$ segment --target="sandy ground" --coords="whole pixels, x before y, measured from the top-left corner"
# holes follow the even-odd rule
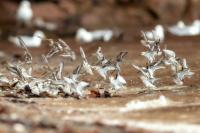
[[[200,82],[200,52],[199,37],[185,38],[180,38],[168,37],[166,42],[162,46],[167,45],[167,48],[176,51],[177,56],[184,57],[186,58],[191,69],[196,74],[190,79],[185,79],[185,86],[175,86],[171,79],[169,77],[169,71],[165,71],[155,74],[162,79],[159,81],[157,90],[150,93],[143,92],[145,89],[139,79],[136,71],[131,67],[131,63],[140,64],[140,65],[145,64],[145,59],[140,56],[140,52],[144,50],[144,47],[139,44],[139,38],[134,39],[132,42],[123,42],[99,43],[84,45],[80,45],[85,49],[90,61],[93,61],[92,52],[93,54],[100,45],[101,47],[107,58],[113,58],[121,51],[127,51],[128,54],[122,67],[122,74],[126,79],[128,83],[127,89],[121,91],[119,96],[108,98],[87,98],[79,100],[72,98],[24,98],[0,97],[0,133],[9,132],[11,133],[16,132],[22,133],[23,132],[39,133],[46,132],[57,132],[64,133],[68,132],[77,133],[102,133],[106,132],[113,133],[117,133],[128,132],[126,133],[137,132],[147,133],[152,132],[187,132],[196,133],[200,131],[200,87],[199,89]],[[2,51],[9,55],[12,55],[21,52],[15,47],[6,42],[2,41],[0,46]],[[79,56],[79,44],[75,43],[72,39],[66,39],[66,40]],[[37,57],[42,53],[47,51],[44,45],[43,48],[37,49],[31,49],[32,54]],[[68,73],[79,63],[80,57],[75,62],[65,66],[65,72]],[[147,108],[137,107],[138,100]],[[161,95],[165,96],[165,100],[160,102],[159,98]],[[128,106],[128,103],[132,103],[132,107]],[[93,79],[94,78],[87,78],[89,81]],[[36,66],[39,61],[35,61]],[[53,60],[52,65],[56,64]],[[150,102],[154,103],[151,106]]]

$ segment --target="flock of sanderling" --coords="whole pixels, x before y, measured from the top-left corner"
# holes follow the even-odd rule
[[[66,76],[64,73],[64,60],[62,60],[56,68],[52,68],[49,63],[50,59],[55,56],[60,57],[67,58],[72,61],[77,59],[74,51],[61,39],[56,40],[50,39],[46,39],[49,43],[50,48],[48,53],[41,56],[44,62],[45,70],[45,75],[38,77],[32,75],[33,66],[32,61],[32,57],[26,45],[23,40],[19,37],[19,41],[21,46],[24,50],[24,60],[16,63],[8,63],[7,70],[12,74],[11,78],[7,78],[5,75],[1,74],[0,79],[1,86],[4,87],[14,88],[16,90],[21,90],[18,92],[27,92],[29,89],[29,94],[39,96],[41,96],[45,94],[49,96],[58,96],[59,94],[63,94],[69,96],[73,96],[84,97],[86,88],[92,88],[99,89],[104,88],[108,93],[110,89],[115,92],[121,90],[126,87],[126,81],[122,75],[120,75],[121,70],[120,66],[124,58],[127,54],[127,52],[120,52],[114,60],[108,59],[103,54],[101,47],[98,48],[95,54],[97,60],[94,64],[89,62],[82,47],[80,47],[80,52],[81,60],[80,64],[76,67],[72,73]],[[191,77],[193,74],[188,67],[186,60],[181,58],[177,57],[174,51],[164,48],[163,50],[160,46],[161,42],[157,31],[150,32],[142,32],[143,39],[141,41],[142,45],[146,47],[147,51],[141,53],[141,55],[145,57],[147,61],[146,66],[142,67],[132,64],[133,67],[139,72],[139,76],[146,88],[153,90],[156,86],[156,81],[162,78],[156,78],[154,73],[158,70],[165,69],[169,66],[173,73],[172,77],[174,82],[178,85],[182,85],[185,77]],[[94,83],[83,81],[85,75],[96,76],[97,73],[102,78]]]
[[[72,61],[76,59],[75,53],[63,40],[59,39],[55,41],[51,39],[46,39],[49,43],[50,49],[48,53],[41,56],[44,62],[45,70],[45,75],[37,77],[32,75],[33,66],[32,61],[32,57],[29,51],[24,42],[22,38],[18,38],[21,46],[24,50],[24,60],[14,63],[8,63],[7,69],[11,74],[11,79],[2,74],[0,78],[1,87],[5,87],[12,88],[15,90],[19,90],[20,93],[29,90],[29,94],[32,95],[40,96],[45,94],[49,96],[57,96],[60,94],[76,96],[80,97],[84,97],[85,95],[84,91],[87,87],[91,87],[91,83],[84,81],[83,82],[81,77],[85,75],[89,75],[94,76],[94,70],[102,77],[101,80],[103,80],[109,85],[108,89],[112,90],[116,90],[116,91],[125,87],[126,83],[125,79],[120,75],[120,65],[123,61],[123,58],[126,56],[127,52],[120,52],[117,56],[115,60],[106,59],[104,55],[101,50],[101,47],[99,47],[95,54],[97,58],[97,62],[93,65],[88,61],[84,51],[82,47],[80,47],[81,62],[74,70],[71,74],[64,76],[64,60],[59,63],[58,67],[54,68],[50,67],[49,61],[51,58],[56,56],[70,59]],[[94,86],[102,88],[98,81]]]
[[[166,69],[169,66],[171,69],[173,73],[173,75],[172,77],[174,82],[178,85],[183,85],[183,81],[185,77],[191,77],[194,73],[189,70],[185,57],[184,59],[177,57],[175,52],[171,50],[164,48],[165,49],[161,49],[160,45],[161,43],[158,33],[154,31],[151,32],[152,35],[148,35],[151,33],[142,32],[143,40],[141,40],[142,45],[146,47],[148,50],[144,52],[141,52],[141,55],[145,57],[147,60],[146,66],[142,67],[140,67],[134,64],[131,65],[140,72],[140,78],[144,84],[147,88],[155,88],[155,82],[158,80],[160,80],[160,78],[156,78],[154,75],[155,71],[162,69]]]

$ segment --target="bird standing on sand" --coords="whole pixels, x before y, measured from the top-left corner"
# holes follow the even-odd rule
[[[194,20],[192,24],[188,25],[184,25],[186,24],[182,21],[179,21],[176,25],[172,26],[169,27],[168,30],[171,34],[178,36],[195,36],[200,34],[200,20],[196,19],[198,20]]]
[[[41,31],[36,31],[33,36],[20,36],[20,37],[24,42],[27,48],[28,47],[40,47],[42,42],[42,39],[46,38],[45,37],[44,33]],[[8,39],[9,41],[13,43],[19,47],[21,47],[20,42],[18,36],[10,36]]]
[[[79,65],[73,72],[72,74],[67,77],[63,77],[64,81],[68,84],[72,92],[76,93],[77,94],[81,97],[85,96],[84,95],[83,90],[89,86],[89,83],[85,82],[86,81],[81,81],[78,79],[80,75],[80,70],[81,72],[82,65]]]
[[[33,16],[33,12],[31,8],[31,4],[28,0],[25,0],[21,1],[21,2],[17,10],[17,12],[16,16],[17,22],[19,22],[21,24],[25,24],[26,26],[29,25]]]

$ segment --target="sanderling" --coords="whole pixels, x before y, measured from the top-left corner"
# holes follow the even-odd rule
[[[18,22],[21,23],[26,24],[26,25],[30,24],[31,20],[33,16],[33,12],[31,8],[31,4],[28,0],[25,0],[21,1],[21,2],[17,10],[17,12],[16,17]]]
[[[25,36],[20,36],[20,37],[24,42],[27,47],[40,47],[42,43],[42,39],[45,38],[45,34],[41,31],[37,31],[32,35],[34,36],[27,36],[23,35]],[[10,36],[8,39],[8,40],[16,45],[16,46],[21,47],[20,40],[19,42],[19,37],[15,36]]]

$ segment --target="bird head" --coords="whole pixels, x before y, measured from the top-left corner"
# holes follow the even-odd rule
[[[198,26],[200,26],[200,20],[195,20],[193,23],[193,25]]]
[[[183,21],[179,21],[177,24],[178,27],[180,28],[184,28],[185,26],[185,25]]]
[[[27,0],[23,0],[20,4],[21,6],[26,7],[30,7],[31,5],[31,3]]]
[[[39,31],[39,30],[35,32],[34,35],[36,37],[40,37],[38,38],[44,39],[45,38],[45,34],[41,31]]]
[[[77,37],[82,36],[83,36],[88,33],[86,29],[82,28],[79,28],[77,32]]]
[[[162,25],[157,25],[156,24],[155,29],[158,33],[160,33],[164,32],[164,29]]]

